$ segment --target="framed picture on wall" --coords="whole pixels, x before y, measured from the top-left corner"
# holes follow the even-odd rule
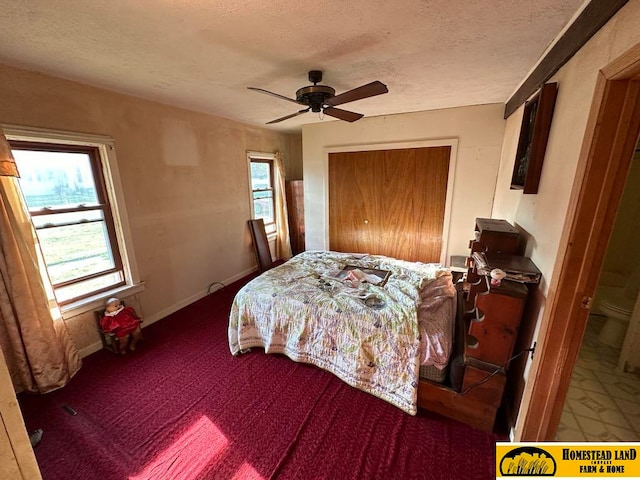
[[[511,183],[511,189],[523,190],[524,194],[533,194],[537,193],[554,109],[557,93],[557,83],[547,83],[529,100],[525,104],[516,156]]]

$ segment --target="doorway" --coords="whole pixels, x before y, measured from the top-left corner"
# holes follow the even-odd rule
[[[635,334],[640,320],[640,305],[637,301],[640,288],[640,251],[637,247],[637,239],[640,234],[640,150],[636,149],[631,165],[600,275],[597,289],[588,318],[585,333],[570,383],[555,440],[567,442],[595,441],[600,442],[640,441],[640,375],[632,373],[640,360],[640,346]]]
[[[613,227],[614,218],[620,202],[628,170],[640,131],[640,43],[599,72],[579,163],[570,206],[572,213],[568,222],[561,251],[557,287],[550,293],[540,330],[538,345],[540,353],[534,357],[531,373],[525,389],[522,405],[516,428],[516,441],[549,441],[555,438],[571,378],[586,329],[590,308],[604,260],[604,255]]]

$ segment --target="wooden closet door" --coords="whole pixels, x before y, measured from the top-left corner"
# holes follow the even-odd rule
[[[440,262],[450,151],[450,147],[419,148],[360,152],[333,153],[329,154],[329,229],[330,249],[336,251],[380,254],[411,261]]]

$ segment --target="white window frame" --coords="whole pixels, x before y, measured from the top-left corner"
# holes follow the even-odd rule
[[[144,290],[144,284],[141,280],[139,275],[121,182],[117,163],[114,140],[107,136],[37,128],[6,124],[0,124],[5,135],[8,140],[53,144],[88,146],[97,148],[100,156],[100,161],[107,194],[110,202],[118,247],[120,251],[125,285],[85,298],[61,307],[63,317],[68,318],[89,311],[104,307],[104,299],[114,296],[129,296]]]
[[[251,168],[252,161],[270,161],[272,166],[271,173],[271,178],[273,194],[274,218],[274,232],[267,233],[268,238],[271,239],[276,238],[278,234],[278,221],[277,217],[278,213],[277,208],[278,183],[276,177],[277,174],[275,162],[275,153],[248,151],[247,154],[247,163],[249,187],[250,215],[251,219],[255,219],[255,211],[253,195]]]

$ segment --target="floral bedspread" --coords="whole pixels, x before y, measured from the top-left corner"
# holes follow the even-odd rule
[[[231,353],[236,355],[253,347],[263,347],[266,353],[281,353],[296,361],[310,363],[331,372],[350,385],[379,397],[413,415],[417,410],[417,390],[420,364],[433,365],[442,369],[446,364],[451,350],[455,296],[450,271],[438,265],[406,262],[387,257],[322,251],[307,251],[296,256],[287,262],[264,273],[244,286],[235,297],[230,314],[228,335]],[[345,265],[390,271],[388,279],[383,286],[354,282],[339,278]]]

